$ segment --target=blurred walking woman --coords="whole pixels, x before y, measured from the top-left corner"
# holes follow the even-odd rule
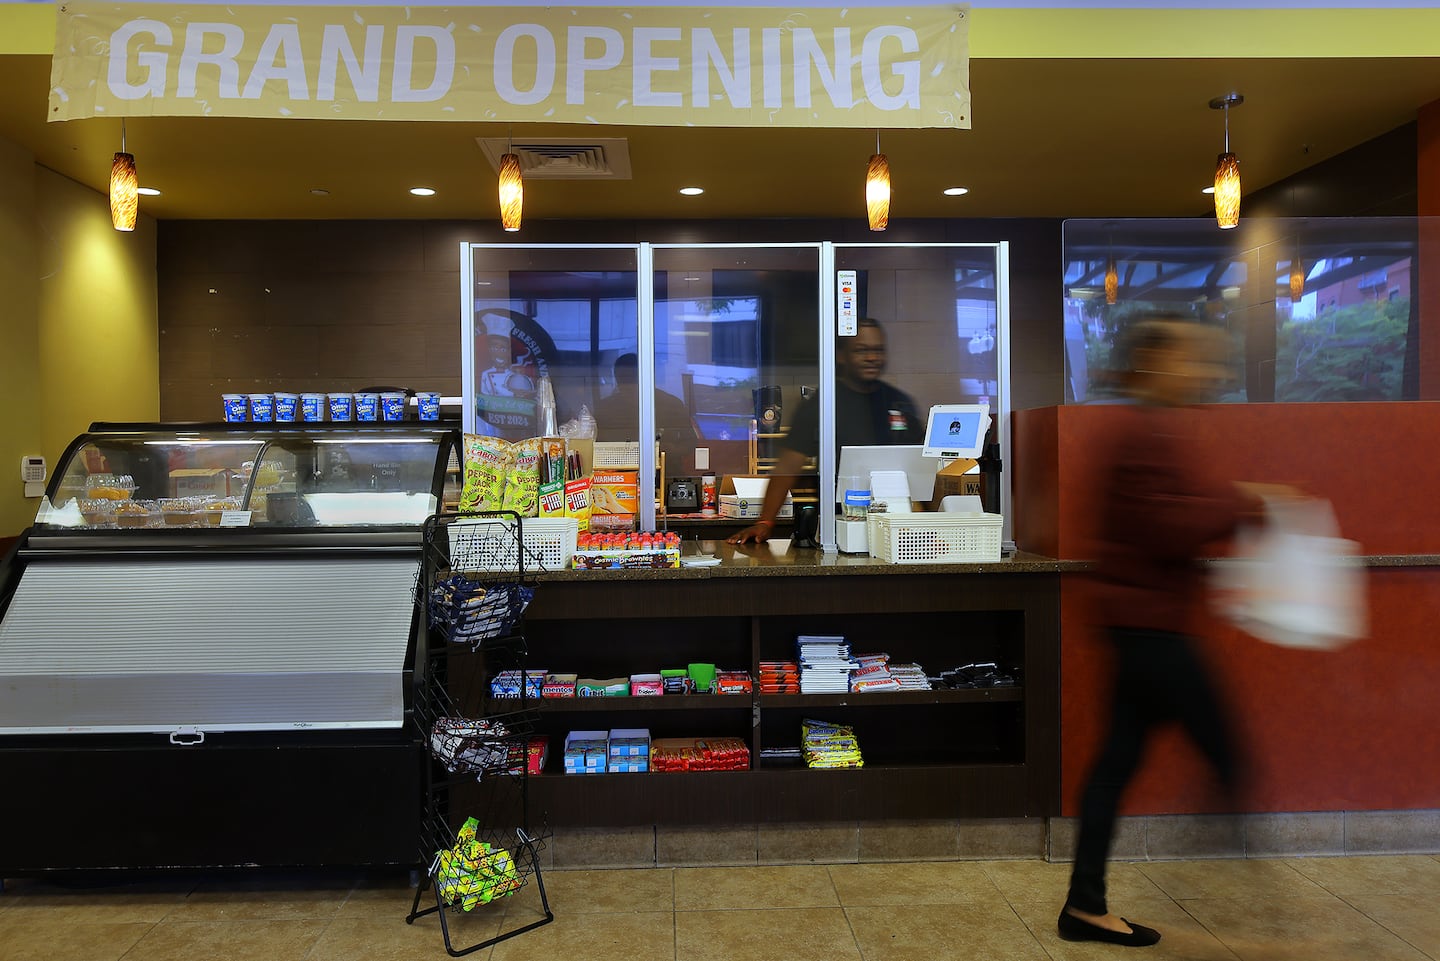
[[[1198,450],[1188,424],[1202,413],[1183,408],[1205,400],[1224,375],[1224,339],[1219,329],[1173,317],[1154,317],[1131,327],[1119,348],[1121,387],[1131,402],[1115,415],[1123,422],[1107,458],[1095,572],[1099,619],[1113,648],[1115,671],[1109,728],[1082,795],[1078,840],[1068,897],[1057,923],[1061,938],[1140,947],[1157,943],[1160,932],[1112,914],[1106,898],[1105,874],[1120,798],[1138,767],[1148,735],[1157,725],[1172,721],[1181,723],[1233,797],[1239,772],[1235,741],[1210,673],[1194,650],[1194,639],[1187,634],[1204,586],[1199,560],[1203,546],[1228,535],[1242,519],[1260,510],[1256,485],[1237,485],[1217,476]]]

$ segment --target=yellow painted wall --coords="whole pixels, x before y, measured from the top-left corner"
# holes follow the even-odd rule
[[[16,534],[33,519],[38,501],[24,499],[19,472],[19,457],[42,453],[38,397],[40,393],[37,322],[39,298],[38,263],[34,238],[36,221],[35,200],[36,169],[32,154],[0,138],[0,399],[8,408],[0,417],[0,538]]]
[[[136,232],[122,235],[111,228],[107,197],[35,164],[31,154],[0,138],[0,402],[7,406],[0,416],[0,537],[17,535],[32,521],[39,501],[23,497],[18,460],[25,454],[43,454],[53,470],[66,445],[95,420],[156,420],[159,416],[158,343],[155,221],[142,215]]]
[[[40,286],[38,356],[42,379],[42,438],[47,454],[58,456],[66,444],[96,420],[123,421],[157,420],[159,416],[159,381],[155,221],[142,215],[134,233],[119,233],[112,228],[107,197],[48,170],[36,168]]]

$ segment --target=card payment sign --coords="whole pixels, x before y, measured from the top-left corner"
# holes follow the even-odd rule
[[[837,325],[838,335],[843,337],[856,336],[858,327],[857,294],[856,290],[857,270],[842,270],[837,272]]]

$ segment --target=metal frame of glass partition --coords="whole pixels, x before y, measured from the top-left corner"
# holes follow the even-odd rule
[[[837,252],[856,252],[868,249],[890,252],[908,250],[994,250],[996,396],[991,408],[1002,465],[1009,465],[1011,444],[1009,425],[1011,406],[1009,255],[1009,242],[986,243],[826,243],[822,252],[822,272],[833,284],[827,303],[828,316],[823,322],[828,333],[823,339],[833,344],[837,321],[837,304],[833,283],[838,269]],[[829,475],[821,479],[821,493],[828,491],[833,495],[838,451],[833,449],[834,352],[824,370],[830,376],[824,388],[829,410],[828,432],[822,433],[822,446],[828,439],[833,447],[828,457],[822,453],[822,470],[829,469]],[[999,488],[1000,497],[999,510],[1003,517],[1002,537],[1007,551],[1014,549],[1011,487],[1006,474],[1002,473]],[[833,503],[826,507],[823,500],[820,520],[822,540],[827,551],[835,550],[835,521]]]
[[[475,305],[475,255],[482,250],[541,250],[549,252],[573,251],[582,257],[585,251],[633,251],[635,256],[637,372],[639,397],[654,397],[656,388],[655,289],[655,255],[657,251],[816,251],[816,267],[818,387],[824,400],[820,408],[819,493],[819,537],[826,552],[836,551],[834,497],[838,451],[835,439],[837,296],[836,281],[837,257],[873,249],[892,253],[908,249],[986,249],[994,251],[996,369],[996,402],[992,407],[1002,463],[1010,461],[1009,415],[1011,402],[1009,325],[1010,315],[1008,243],[936,243],[894,244],[821,242],[779,243],[660,244],[476,244],[461,242],[462,369],[465,431],[474,432],[476,424]],[[1014,543],[1010,486],[1002,476],[999,508],[1005,519],[1004,536],[1007,548]],[[646,402],[637,412],[639,437],[655,436],[655,404]],[[654,445],[641,444],[639,477],[655,477],[656,461]],[[639,523],[646,529],[654,529],[656,522],[654,497],[639,497]],[[574,269],[586,269],[581,262]]]

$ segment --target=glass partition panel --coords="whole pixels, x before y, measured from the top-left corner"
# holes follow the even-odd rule
[[[814,400],[820,380],[820,244],[746,245],[654,246],[653,342],[656,428],[669,478],[700,478],[713,474],[723,490],[725,478],[773,474],[781,467],[785,451],[795,451],[798,470],[785,475],[796,507],[814,507],[818,493],[815,475]],[[722,513],[740,509],[722,499],[716,508]]]
[[[1219,402],[1392,401],[1418,398],[1419,375],[1417,269],[1419,222],[1412,218],[1280,218],[1243,221],[1235,230],[1220,230],[1210,218],[1178,220],[1069,220],[1063,227],[1066,394],[1068,403],[1106,400],[1116,392],[1109,356],[1117,338],[1135,319],[1158,312],[1176,313],[1222,327],[1229,334],[1231,379]]]
[[[557,424],[582,417],[582,408],[600,424],[599,440],[638,438],[639,406],[617,389],[616,361],[639,350],[637,245],[598,245],[582,246],[464,245],[470,311],[466,319],[464,368],[465,430],[513,440],[538,436],[546,431],[540,399],[541,381],[547,378],[553,388]]]
[[[853,445],[922,445],[926,415],[933,405],[987,404],[1001,450],[1008,444],[1008,316],[1004,245],[917,244],[857,245],[836,244],[835,248],[838,324],[841,331],[836,347],[836,473],[841,449]],[[1006,515],[1006,540],[1010,526],[1008,484],[995,480],[985,509]],[[896,467],[932,475],[948,462],[938,458],[907,461],[897,454]],[[856,318],[854,336],[844,335],[847,306]],[[936,500],[948,491],[942,482],[929,490],[927,501]],[[912,499],[926,478],[909,477]],[[847,305],[845,285],[853,280],[853,302]]]

